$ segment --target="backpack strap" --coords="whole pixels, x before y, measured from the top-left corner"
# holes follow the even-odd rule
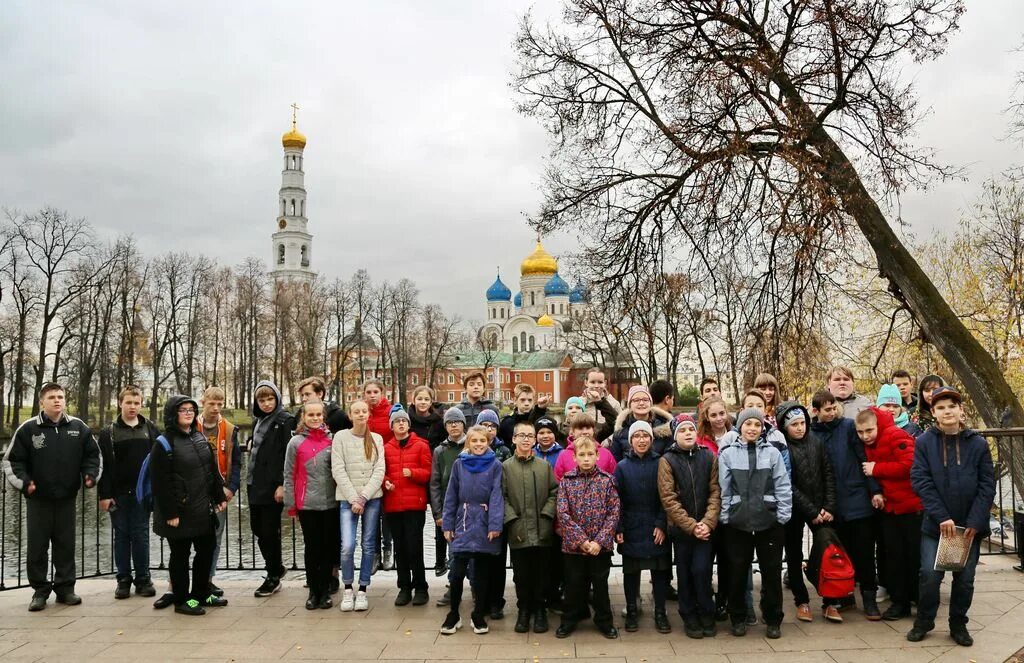
[[[162,434],[157,437],[157,442],[159,442],[169,457],[171,456],[172,450],[170,443],[165,436]]]

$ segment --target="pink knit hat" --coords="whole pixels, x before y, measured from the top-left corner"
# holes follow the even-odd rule
[[[646,385],[635,385],[630,388],[628,392],[627,403],[631,402],[635,395],[642,393],[646,395],[650,398],[650,392]]]

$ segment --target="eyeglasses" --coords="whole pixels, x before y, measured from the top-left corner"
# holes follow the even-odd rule
[[[196,410],[192,408],[181,408],[177,410],[178,414],[189,414],[194,415],[196,414]]]
[[[524,433],[517,433],[513,435],[513,439],[520,440],[531,440],[536,438],[536,434]]]
[[[635,398],[631,400],[630,401],[631,404],[637,404],[652,403],[651,399],[647,398]]]
[[[479,425],[492,429],[497,429],[496,425],[490,422],[484,422]]]

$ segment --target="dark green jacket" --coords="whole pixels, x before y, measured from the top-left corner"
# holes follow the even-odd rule
[[[556,514],[556,504],[558,485],[551,466],[546,460],[532,456],[525,460],[514,456],[503,462],[502,480],[505,508],[505,532],[509,547],[513,549],[532,547],[547,547],[553,543],[553,527]]]

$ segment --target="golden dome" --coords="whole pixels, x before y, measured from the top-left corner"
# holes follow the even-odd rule
[[[282,143],[284,147],[291,147],[304,148],[306,144],[306,139],[305,135],[297,131],[294,121],[292,128],[289,132],[283,134],[282,139]]]
[[[555,260],[543,247],[539,239],[534,250],[521,264],[521,276],[534,275],[554,275],[557,271],[557,264]]]
[[[543,327],[553,327],[555,323],[553,319],[548,315],[544,313],[537,321],[537,325]]]

